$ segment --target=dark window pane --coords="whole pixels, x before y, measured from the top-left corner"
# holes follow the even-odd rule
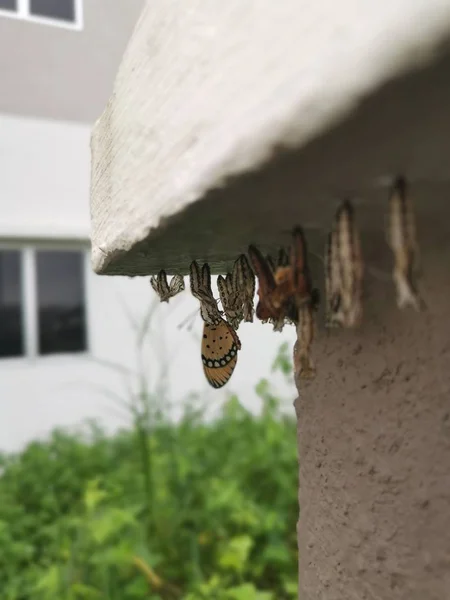
[[[22,330],[23,326],[22,317],[21,255],[19,251],[2,251],[0,253],[0,357],[11,357],[23,355],[23,339]]]
[[[38,324],[39,338],[39,354],[45,354],[86,351],[86,332],[84,278],[84,256],[82,252],[62,251],[37,251]]]
[[[0,0],[0,9],[4,10],[8,10],[16,12],[17,10],[17,0]]]
[[[49,18],[72,22],[75,22],[75,0],[30,0],[30,13],[35,16],[47,17]]]

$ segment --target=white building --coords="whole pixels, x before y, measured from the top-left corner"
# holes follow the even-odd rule
[[[16,449],[33,438],[45,435],[55,426],[72,426],[95,416],[108,429],[127,422],[129,414],[114,396],[128,397],[122,368],[137,368],[136,338],[130,319],[141,325],[155,298],[147,280],[96,276],[91,272],[89,252],[89,208],[90,128],[101,112],[112,90],[115,72],[142,5],[142,0],[0,0],[0,333],[0,450]],[[197,306],[187,291],[168,305],[155,305],[142,366],[150,389],[178,402],[192,391],[198,391],[214,405],[226,394],[209,389],[203,377],[199,353],[201,322],[197,315],[192,332],[186,327],[180,330],[178,326]],[[266,326],[244,324],[239,331],[243,347],[236,371],[225,391],[236,391],[247,404],[255,406],[254,383],[267,372],[279,344],[285,339],[293,339],[293,331],[276,335]]]

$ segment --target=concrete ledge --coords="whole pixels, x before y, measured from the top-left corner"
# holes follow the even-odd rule
[[[362,2],[358,13],[352,0],[312,2],[294,1],[249,3],[212,1],[206,6],[198,0],[156,0],[147,5],[133,35],[118,74],[112,99],[93,130],[91,196],[93,269],[102,274],[148,275],[162,268],[186,274],[191,259],[209,260],[214,272],[224,271],[229,262],[252,241],[269,248],[281,241],[294,222],[313,232],[328,226],[337,194],[355,193],[363,203],[380,200],[380,178],[403,171],[414,185],[448,177],[450,83],[448,45],[450,26],[450,4],[445,0],[396,0],[385,4]]]

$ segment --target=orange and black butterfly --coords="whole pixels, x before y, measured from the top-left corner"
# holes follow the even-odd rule
[[[206,378],[208,382],[213,387],[217,389],[223,387],[229,380],[237,364],[238,352],[241,348],[241,343],[236,333],[229,323],[221,318],[216,324],[204,323],[202,343],[201,350],[203,367]]]
[[[237,363],[237,354],[241,347],[241,343],[232,326],[222,317],[215,300],[211,288],[211,277],[209,265],[205,263],[201,270],[195,261],[191,264],[190,273],[190,281],[192,294],[200,301],[200,311],[204,323],[201,348],[201,354],[204,372],[208,383],[216,389],[223,387],[229,380]]]

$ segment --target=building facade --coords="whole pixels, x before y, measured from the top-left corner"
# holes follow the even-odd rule
[[[197,317],[196,332],[179,325],[197,306],[188,294],[172,303],[155,308],[157,316],[151,320],[144,358],[138,349],[139,330],[151,307],[152,297],[148,280],[95,276],[90,268],[89,235],[90,130],[94,121],[100,115],[112,91],[115,73],[143,4],[143,0],[0,0],[0,71],[2,83],[0,97],[0,450],[15,450],[33,438],[44,436],[56,426],[72,426],[87,418],[97,418],[107,428],[125,424],[130,418],[123,401],[129,402],[138,367],[145,371],[149,389],[156,394],[181,399],[194,390],[212,394],[203,377],[198,347],[202,324]],[[282,338],[274,339],[269,327],[262,332],[256,325],[240,334],[246,347],[229,387],[251,395],[258,376],[265,373]]]
[[[86,416],[101,416],[105,402],[91,390],[93,385],[102,385],[114,375],[93,361],[95,357],[123,364],[131,361],[132,340],[127,338],[129,328],[118,320],[117,298],[123,289],[128,303],[132,302],[136,286],[128,290],[123,281],[111,281],[95,277],[91,272],[89,254],[89,223],[90,129],[110,95],[117,67],[142,6],[142,0],[0,0],[0,70],[2,82],[0,103],[0,449],[15,449],[34,437],[45,434],[55,425],[72,425]]]

